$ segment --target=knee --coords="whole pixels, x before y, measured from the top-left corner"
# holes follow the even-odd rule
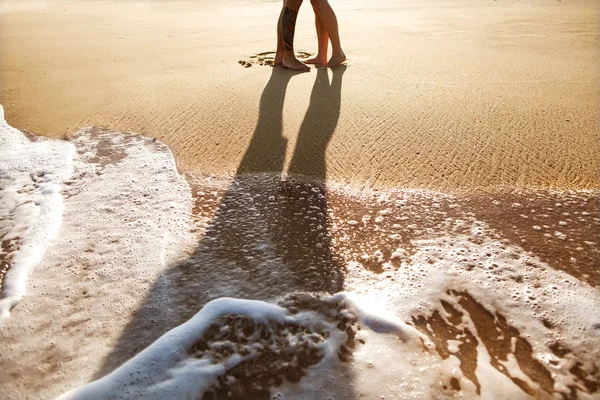
[[[320,7],[327,3],[327,0],[310,0],[313,7]]]

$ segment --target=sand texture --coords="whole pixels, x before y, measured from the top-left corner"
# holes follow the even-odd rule
[[[338,102],[338,121],[325,153],[328,178],[367,185],[459,189],[515,187],[564,188],[600,188],[600,3],[593,1],[448,1],[332,0],[340,22],[343,45],[349,59],[341,88],[332,89],[313,71],[290,78],[285,95],[282,127],[274,128],[275,140],[284,143],[284,169],[288,167],[302,124],[323,120]],[[247,1],[232,2],[144,1],[129,2],[103,1],[3,2],[0,6],[0,103],[5,106],[7,122],[18,128],[53,137],[74,133],[80,126],[97,126],[146,134],[164,141],[175,153],[180,170],[219,174],[236,172],[259,119],[269,118],[274,106],[268,99],[259,107],[261,96],[272,70],[251,56],[275,50],[275,22],[281,7],[278,1]],[[308,1],[300,11],[295,50],[317,52],[312,10]],[[330,100],[306,122],[311,93],[320,97],[326,91]],[[310,169],[309,156],[302,162]]]

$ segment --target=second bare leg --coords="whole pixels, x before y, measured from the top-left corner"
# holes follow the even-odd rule
[[[280,15],[277,24],[277,44],[276,53],[274,61],[275,66],[276,65],[282,65],[283,63],[283,50],[284,52],[282,37],[282,32],[281,23],[283,11],[283,7],[282,8],[282,12],[281,10]],[[283,0],[283,5],[284,7],[285,5],[285,0]]]
[[[283,47],[283,66],[290,69],[301,71],[308,71],[310,70],[308,66],[296,59],[294,51],[294,36],[298,11],[302,3],[302,0],[286,0],[284,4],[282,12],[280,16],[281,36],[281,40]]]
[[[315,23],[318,41],[318,52],[316,56],[312,58],[305,61],[308,64],[326,65],[328,53],[329,35],[316,9],[313,5],[315,16]]]
[[[335,67],[340,65],[347,59],[341,47],[338,26],[337,18],[333,10],[327,0],[311,0],[313,7],[318,14],[330,38],[332,46],[332,56],[327,64],[330,67]]]

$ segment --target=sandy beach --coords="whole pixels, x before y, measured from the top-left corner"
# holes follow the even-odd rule
[[[371,186],[419,187],[463,190],[501,187],[600,188],[600,48],[600,7],[596,1],[406,1],[333,1],[349,61],[344,75],[338,125],[327,149],[327,174],[333,179]],[[275,50],[275,23],[281,7],[274,1],[207,2],[173,1],[96,2],[80,1],[1,2],[0,103],[5,106],[7,121],[17,128],[52,137],[72,134],[82,125],[143,133],[163,141],[174,151],[180,170],[219,174],[235,172],[249,142],[258,116],[258,101],[270,74],[269,67],[242,67],[238,62],[254,54]],[[305,114],[316,71],[294,77],[287,88],[282,135],[292,150]],[[296,42],[297,51],[317,52],[312,10],[308,4],[300,11]]]
[[[339,21],[347,65],[298,73],[271,66],[280,0],[4,1],[0,1],[0,397],[8,399],[87,399],[122,398],[280,399],[597,399],[600,392],[600,107],[600,2],[579,0],[408,0],[331,0]],[[317,51],[311,4],[306,0],[297,19],[296,52],[303,59]]]

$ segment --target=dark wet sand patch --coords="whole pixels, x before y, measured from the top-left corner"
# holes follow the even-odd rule
[[[347,263],[353,261],[374,272],[382,273],[384,263],[390,263],[397,266],[412,254],[414,240],[450,234],[470,234],[470,227],[450,229],[450,220],[483,221],[493,230],[498,239],[521,247],[552,267],[561,270],[594,287],[600,286],[600,235],[600,198],[598,192],[555,192],[536,190],[472,196],[452,196],[441,193],[425,191],[378,191],[357,196],[338,190],[327,190],[326,220],[333,245],[333,252]],[[277,206],[280,201],[295,199],[301,203],[314,190],[323,190],[321,184],[315,184],[281,198],[274,189],[278,178],[273,178],[273,184],[245,185],[248,198],[252,198],[255,206],[259,202],[267,214],[269,207]],[[202,188],[192,183],[195,204],[194,215],[212,219],[225,193],[225,188]],[[306,209],[295,208],[287,212],[306,213],[303,217],[312,218],[315,211],[308,204]],[[393,253],[400,246],[407,251],[403,254]],[[294,215],[284,215],[287,220]]]
[[[230,399],[262,399],[267,400],[271,398],[270,390],[279,386],[285,382],[297,383],[306,375],[307,369],[321,362],[325,355],[320,345],[330,337],[331,333],[325,329],[325,324],[314,326],[305,326],[297,322],[270,323],[258,322],[246,316],[228,315],[215,321],[189,351],[190,355],[197,358],[208,358],[218,361],[222,361],[235,354],[250,358],[237,365],[218,378],[216,384],[203,395],[203,400]],[[352,350],[355,346],[355,333],[358,328],[356,319],[350,318],[343,301],[325,301],[319,297],[307,294],[298,293],[287,296],[277,303],[293,315],[308,311],[314,312],[324,321],[334,324],[339,331],[346,334],[348,340],[337,348],[338,358],[345,363],[350,360]]]
[[[268,52],[257,53],[244,58],[238,61],[240,65],[246,68],[252,67],[253,65],[266,66],[275,66],[275,52],[267,51]],[[296,53],[296,58],[303,61],[309,58],[311,54],[307,52],[300,51]]]
[[[504,238],[530,252],[553,268],[563,270],[578,279],[595,287],[600,286],[600,202],[600,195],[596,192],[520,191],[492,196],[479,195],[466,198],[462,203],[478,217],[490,225],[497,233],[499,237]]]
[[[3,239],[0,243],[0,293],[2,290],[2,285],[5,277],[10,267],[13,258],[16,252],[19,248],[19,238],[12,238],[10,239]]]

